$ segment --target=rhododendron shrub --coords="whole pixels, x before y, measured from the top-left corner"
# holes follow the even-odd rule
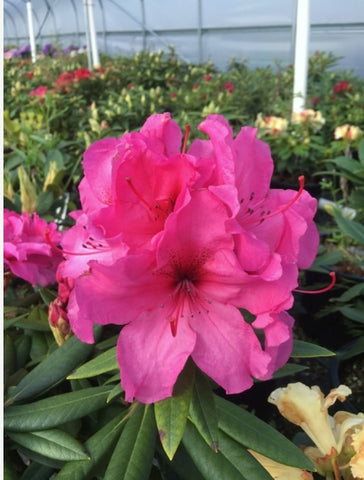
[[[56,273],[58,265],[62,259],[62,255],[50,246],[47,236],[55,246],[60,243],[61,235],[58,231],[54,222],[48,223],[42,219],[35,213],[31,216],[26,212],[19,214],[15,212],[4,209],[4,257],[5,271],[10,271],[15,275],[25,280],[34,286],[38,284],[43,287],[56,282]]]
[[[318,234],[313,221],[317,203],[303,188],[302,179],[299,191],[269,189],[274,164],[268,146],[256,137],[256,128],[244,127],[235,138],[228,122],[220,115],[209,115],[199,128],[209,139],[195,139],[188,150],[179,126],[167,113],[152,115],[138,132],[127,133],[120,138],[103,139],[91,145],[83,157],[84,176],[79,187],[82,209],[72,214],[76,224],[63,236],[62,245],[65,260],[59,267],[59,278],[72,279],[73,288],[68,299],[67,312],[72,330],[84,342],[93,342],[93,324],[122,326],[117,346],[122,383],[127,401],[155,402],[172,395],[175,382],[190,356],[196,365],[229,393],[238,393],[251,387],[254,378],[266,380],[287,361],[292,349],[292,317],[286,312],[293,304],[292,292],[297,286],[299,269],[310,266],[318,248]]]

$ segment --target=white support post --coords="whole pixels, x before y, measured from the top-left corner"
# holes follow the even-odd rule
[[[31,53],[31,58],[33,63],[37,62],[36,61],[36,48],[34,31],[33,24],[32,5],[30,0],[26,1],[27,14],[28,26],[30,43]]]
[[[94,4],[91,0],[87,1],[87,8],[88,12],[90,40],[92,53],[93,65],[94,68],[98,68],[100,66],[99,53],[98,54],[97,38],[95,24],[93,8],[94,8]]]
[[[92,71],[91,47],[89,31],[89,18],[88,13],[87,0],[82,0],[83,4],[84,15],[85,23],[85,33],[87,50],[88,66],[89,70]]]
[[[305,108],[306,98],[308,67],[309,46],[310,16],[309,12],[310,8],[310,0],[297,0],[296,30],[295,43],[294,72],[293,102],[292,109],[293,112],[300,112]]]

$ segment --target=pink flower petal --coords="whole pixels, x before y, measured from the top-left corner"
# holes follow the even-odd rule
[[[177,336],[172,336],[170,324],[165,315],[165,310],[159,309],[145,312],[130,324],[124,327],[119,337],[118,344],[118,359],[121,371],[122,388],[124,388],[126,401],[132,402],[134,398],[143,403],[150,403],[159,401],[172,395],[174,385],[177,379],[194,347],[197,335],[192,331],[187,322],[179,322]]]
[[[252,328],[247,324],[239,311],[230,305],[224,305],[214,301],[208,313],[201,311],[201,314],[196,315],[190,320],[191,326],[197,335],[196,345],[192,354],[192,358],[199,367],[203,371],[225,389],[228,394],[239,393],[251,387],[253,383],[252,376],[257,373],[265,372],[269,363],[269,356],[263,352]]]
[[[180,153],[182,134],[179,126],[175,121],[171,119],[170,113],[167,113],[151,115],[146,121],[140,131],[141,134],[153,140],[153,144],[159,153],[167,156],[171,156]]]

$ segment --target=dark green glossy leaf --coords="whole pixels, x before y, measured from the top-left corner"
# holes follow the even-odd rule
[[[7,459],[6,455],[4,458],[3,469],[4,480],[18,480],[19,477],[14,469],[11,461]]]
[[[358,154],[360,162],[364,168],[364,139],[362,139],[359,144],[358,150]]]
[[[89,455],[91,460],[82,460],[69,462],[65,464],[56,477],[57,480],[94,480],[96,477],[95,472],[99,470],[101,464],[108,460],[111,455],[113,449],[123,427],[123,418],[125,415],[125,411],[110,421],[102,428],[85,442],[85,448]],[[118,476],[114,478],[123,478]]]
[[[202,477],[193,461],[186,451],[186,450],[182,442],[174,455],[173,460],[168,465],[178,476],[176,480],[200,480]],[[172,476],[172,479],[176,478]]]
[[[92,377],[114,370],[118,370],[119,368],[116,355],[116,347],[114,347],[99,355],[88,362],[79,367],[75,372],[68,376],[68,379],[77,379],[88,378]]]
[[[48,430],[36,431],[32,432],[22,433],[8,432],[8,435],[12,440],[28,449],[38,453],[44,456],[58,460],[65,461],[88,459],[88,455],[86,454],[82,445],[77,440],[67,433],[58,429],[50,429]]]
[[[38,195],[37,200],[37,212],[39,215],[43,215],[47,214],[52,205],[54,201],[54,196],[52,191],[47,190],[47,191],[42,192]]]
[[[232,465],[230,461],[219,452],[215,452],[211,449],[200,435],[194,425],[190,422],[188,422],[184,433],[183,444],[188,454],[192,459],[197,468],[201,474],[202,478],[206,480],[246,480],[246,478]]]
[[[355,298],[356,297],[362,295],[364,295],[364,282],[362,283],[358,283],[353,286],[349,288],[341,295],[335,299],[336,301],[343,302],[348,302]]]
[[[338,358],[342,361],[344,361],[351,358],[364,353],[364,336],[361,336],[352,342],[344,349],[337,353]]]
[[[274,379],[281,378],[287,376],[291,376],[301,372],[305,370],[307,370],[308,366],[298,365],[300,364],[287,363],[282,367],[275,372],[273,376]]]
[[[17,368],[19,369],[24,367],[29,359],[30,350],[31,346],[31,337],[28,335],[23,334],[22,336],[17,339],[15,343],[16,349],[16,360]]]
[[[111,400],[120,395],[123,393],[123,389],[121,387],[120,380],[112,389],[107,399],[107,403],[111,402]]]
[[[192,401],[190,407],[190,419],[206,442],[212,450],[217,451],[219,443],[218,440],[219,435],[216,409],[211,386],[209,381],[199,370],[196,374],[196,379],[194,387]]]
[[[357,241],[360,245],[364,245],[364,226],[358,222],[346,218],[342,215],[338,209],[334,209],[333,214],[334,212],[334,217],[339,227],[344,233],[352,238]]]
[[[93,346],[79,341],[76,337],[71,337],[65,344],[58,348],[36,367],[20,382],[12,393],[11,397],[7,400],[6,404],[27,400],[35,397],[45,392],[54,386],[62,380],[75,368],[86,359],[92,350]]]
[[[347,306],[342,307],[338,309],[343,315],[351,320],[359,323],[364,324],[364,310],[359,308],[355,308]]]
[[[307,342],[300,340],[294,340],[293,350],[290,357],[297,358],[325,357],[332,356],[336,355],[335,353],[323,347]]]
[[[111,387],[100,386],[81,390],[51,397],[32,403],[24,405],[10,407],[5,410],[4,419],[4,427],[10,430],[20,432],[25,432],[53,427],[84,416],[105,406],[107,398],[111,390]]]
[[[120,477],[124,480],[145,480],[149,478],[154,452],[156,436],[156,428],[152,405],[138,405],[133,413],[128,420],[122,432],[119,440],[115,448],[105,474],[104,480],[113,480]]]
[[[16,367],[16,351],[15,347],[14,342],[11,336],[6,333],[4,335],[4,350],[3,357],[5,373],[8,375],[10,375],[15,371]]]
[[[36,463],[33,462],[24,472],[20,478],[20,480],[49,480],[54,472],[54,468]]]
[[[247,480],[272,480],[272,478],[268,472],[258,463],[246,449],[236,442],[231,437],[220,431],[220,441],[219,450],[244,477]]]
[[[154,404],[155,417],[158,430],[159,437],[164,450],[171,461],[182,439],[189,411],[192,394],[194,375],[194,369],[189,362],[180,375],[174,387],[173,396],[165,399]]]
[[[219,428],[229,436],[242,445],[266,456],[278,462],[304,469],[312,470],[313,466],[309,460],[295,445],[273,428],[244,409],[237,406],[219,397],[215,397],[218,415],[219,424]]]

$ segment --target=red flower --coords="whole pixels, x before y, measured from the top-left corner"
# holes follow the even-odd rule
[[[84,68],[80,68],[82,69],[78,69],[74,70],[73,75],[74,73],[74,78],[75,80],[79,80],[89,78],[93,75],[91,73],[88,69]]]
[[[33,72],[29,72],[25,74],[25,75],[27,79],[31,79],[34,75],[34,73]]]
[[[207,83],[208,82],[212,79],[212,75],[209,74],[205,76],[204,79]]]
[[[192,87],[193,90],[198,90],[199,86],[198,84],[194,84]]]
[[[33,97],[38,97],[42,98],[46,96],[47,94],[48,89],[47,86],[38,86],[37,88],[29,92],[29,95]]]
[[[337,93],[348,90],[351,88],[350,83],[347,81],[341,81],[337,83],[333,88],[334,93]]]
[[[176,92],[172,92],[171,91],[170,96],[172,99],[176,98],[177,95]]]
[[[311,104],[315,105],[316,104],[320,102],[322,100],[321,97],[315,97],[310,100]]]
[[[68,86],[73,82],[74,78],[72,74],[73,73],[67,72],[60,74],[54,84],[55,86],[56,87],[62,89],[67,89]]]
[[[224,88],[230,93],[233,93],[234,89],[234,86],[232,82],[227,82],[224,84]]]

